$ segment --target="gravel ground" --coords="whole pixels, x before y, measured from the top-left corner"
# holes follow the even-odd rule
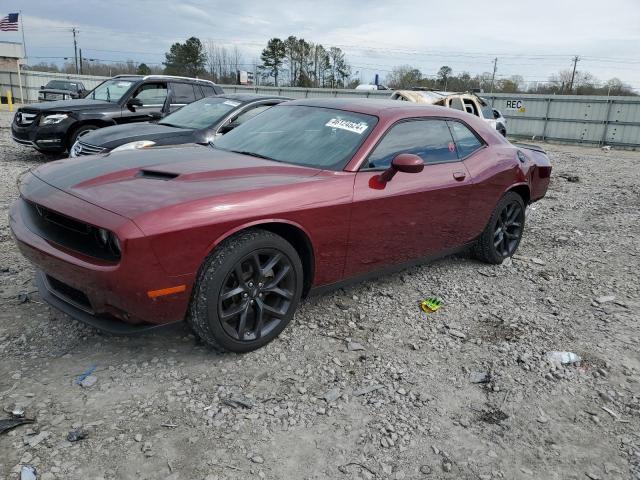
[[[8,114],[0,114],[0,243],[0,403],[6,411],[20,405],[37,421],[0,435],[0,479],[14,479],[22,464],[36,466],[40,479],[374,479],[640,479],[640,357],[639,294],[640,153],[546,145],[554,165],[554,177],[547,197],[536,205],[517,256],[500,267],[486,265],[459,255],[304,302],[286,333],[265,348],[247,355],[217,354],[200,345],[185,326],[134,338],[110,337],[83,326],[43,304],[34,289],[33,269],[18,253],[7,225],[7,211],[16,194],[15,179],[21,171],[46,161],[43,156],[11,143]],[[564,366],[547,361],[544,354],[553,350],[574,352],[583,358],[581,363]],[[419,310],[419,301],[434,294],[444,301],[442,310],[428,315]],[[66,435],[76,428],[88,432],[85,439],[70,443]],[[83,386],[76,384],[77,377],[94,365],[96,369]]]

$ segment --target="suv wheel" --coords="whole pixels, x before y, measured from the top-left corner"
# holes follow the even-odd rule
[[[67,145],[69,152],[71,148],[79,138],[85,135],[91,131],[98,129],[99,127],[95,125],[83,125],[75,130],[70,137],[69,141]]]

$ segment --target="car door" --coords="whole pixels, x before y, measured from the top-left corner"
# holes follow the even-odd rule
[[[345,276],[350,277],[390,265],[446,251],[463,243],[469,192],[471,180],[463,162],[458,157],[453,139],[446,121],[441,119],[411,119],[393,125],[368,157],[355,178],[350,235]],[[420,156],[426,164],[422,173],[397,173],[391,181],[381,185],[378,179],[380,172],[389,167],[393,158],[400,153],[411,153]]]
[[[122,115],[118,123],[127,123],[147,121],[161,118],[161,113],[167,94],[167,86],[166,82],[148,82],[137,87],[125,103],[122,109]],[[135,99],[141,102],[141,106],[131,106],[128,102],[133,99]]]

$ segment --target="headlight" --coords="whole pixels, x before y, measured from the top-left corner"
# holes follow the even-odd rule
[[[53,115],[48,115],[41,118],[40,123],[40,125],[48,125],[57,124],[61,122],[65,119],[69,117],[67,114],[51,114]]]
[[[138,141],[127,143],[113,149],[112,152],[127,150],[132,150],[136,149],[147,148],[156,145],[155,141],[145,140]]]
[[[108,230],[101,228],[97,228],[95,231],[96,238],[98,242],[104,249],[108,250],[114,254],[119,255],[121,254],[120,243],[116,235],[112,232]]]

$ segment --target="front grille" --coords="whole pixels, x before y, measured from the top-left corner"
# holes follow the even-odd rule
[[[30,230],[46,240],[66,248],[94,258],[112,262],[117,262],[120,258],[120,250],[110,241],[102,243],[99,238],[99,228],[53,211],[42,206],[23,199],[22,204],[25,220]]]
[[[98,154],[107,152],[108,150],[107,148],[89,144],[81,141],[79,141],[73,146],[75,156],[81,156]]]
[[[92,306],[87,296],[81,291],[72,287],[71,286],[48,275],[46,275],[47,286],[50,292],[62,299],[73,305],[91,313],[92,313]]]
[[[37,113],[33,113],[22,111],[18,111],[15,117],[16,123],[21,126],[25,126],[30,125],[34,122],[38,115]]]

